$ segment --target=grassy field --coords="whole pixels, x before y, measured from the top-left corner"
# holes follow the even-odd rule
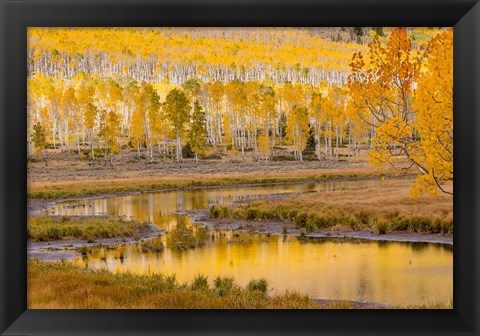
[[[99,238],[128,237],[138,237],[142,231],[151,229],[148,223],[139,223],[130,221],[126,221],[116,218],[82,217],[59,217],[37,216],[32,216],[28,218],[27,233],[27,239],[33,241],[44,241],[61,240],[76,239],[93,240]]]
[[[320,229],[355,230],[363,229],[373,230],[380,234],[390,231],[402,231],[425,232],[449,234],[453,232],[453,204],[451,196],[446,195],[411,197],[407,194],[411,188],[412,181],[406,180],[391,180],[383,182],[378,186],[352,190],[341,190],[333,192],[319,192],[300,196],[285,200],[263,200],[236,207],[214,206],[210,207],[210,217],[216,219],[245,219],[253,221],[279,221],[294,222],[297,227],[304,228],[308,233]]]
[[[273,294],[267,280],[263,279],[252,280],[244,287],[238,286],[233,278],[225,277],[219,277],[211,279],[203,275],[199,275],[189,283],[179,283],[174,276],[154,275],[136,275],[128,273],[114,273],[104,270],[94,270],[82,268],[61,262],[44,262],[37,260],[29,260],[28,265],[28,291],[27,304],[29,309],[97,309],[101,308],[130,309],[273,309],[366,309],[377,308],[372,305],[359,305],[346,301],[316,303],[306,295],[295,292],[287,292],[278,295]],[[390,308],[421,309],[450,309],[454,306],[450,303],[435,303],[420,305],[396,306]]]
[[[232,155],[220,159],[195,161],[194,159],[186,159],[181,163],[176,163],[169,160],[160,160],[150,163],[145,160],[139,160],[134,152],[122,151],[116,158],[117,163],[113,166],[102,164],[102,161],[79,160],[76,155],[63,153],[63,159],[52,160],[46,168],[42,162],[28,162],[28,198],[43,199],[57,199],[106,194],[119,194],[132,192],[151,191],[174,188],[221,186],[258,183],[272,183],[331,180],[340,179],[360,179],[377,178],[394,174],[393,170],[378,171],[368,164],[368,157],[366,149],[360,156],[359,161],[349,161],[343,157],[341,161],[272,161],[266,162],[253,160],[250,153],[245,161],[233,159]],[[289,151],[284,151],[285,156]]]
[[[233,309],[256,308],[275,308],[279,309],[318,308],[307,296],[292,292],[288,292],[281,295],[271,295],[267,281],[263,279],[253,280],[245,287],[241,287],[235,283],[234,279],[226,277],[212,279],[199,275],[190,283],[178,283],[174,276],[152,275],[115,274],[110,272],[101,270],[95,271],[59,262],[55,263],[47,263],[32,259],[28,264],[28,308],[53,308],[57,309],[76,308],[82,309],[103,308],[148,308],[152,309],[165,308],[185,309],[190,308],[229,308]]]
[[[225,186],[248,184],[273,183],[284,183],[293,182],[334,180],[343,179],[363,179],[378,178],[385,175],[375,171],[355,170],[346,170],[334,172],[327,171],[315,172],[304,171],[300,172],[273,172],[269,174],[263,174],[260,178],[258,173],[250,173],[236,174],[234,178],[229,174],[205,175],[188,174],[179,176],[171,175],[172,176],[151,177],[147,179],[142,178],[122,179],[112,180],[90,181],[58,182],[29,184],[28,198],[53,199],[58,199],[107,194],[119,194],[133,192],[148,191],[152,191],[175,188]]]

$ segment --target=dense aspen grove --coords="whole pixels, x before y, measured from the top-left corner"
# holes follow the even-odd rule
[[[445,192],[443,185],[453,179],[453,29],[427,28],[340,28],[334,29],[254,28],[28,28],[28,155],[41,154],[47,165],[48,152],[78,154],[79,159],[104,160],[113,164],[115,155],[123,148],[132,148],[138,157],[148,161],[173,159],[180,163],[187,155],[198,160],[232,153],[244,161],[247,150],[258,162],[274,160],[278,146],[289,146],[295,160],[303,161],[307,146],[317,160],[339,160],[340,154],[347,160],[358,160],[360,148],[369,148],[371,164],[393,166],[400,175],[410,168],[398,165],[399,157],[421,172],[412,190],[414,194]]]

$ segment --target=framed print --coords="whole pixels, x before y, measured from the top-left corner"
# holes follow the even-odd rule
[[[1,136],[1,333],[6,335],[62,334],[478,334],[479,254],[478,194],[479,190],[479,5],[477,1],[420,1],[416,2],[348,1],[226,1],[103,1],[27,2],[1,1]]]

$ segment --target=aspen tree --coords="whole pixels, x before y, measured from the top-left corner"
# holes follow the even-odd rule
[[[46,154],[47,142],[46,137],[45,130],[41,124],[40,123],[36,123],[33,127],[33,132],[31,137],[34,144],[36,150],[41,152],[43,159],[45,163],[45,166],[47,166],[47,158]]]
[[[302,153],[306,146],[309,133],[310,130],[308,118],[308,110],[304,107],[299,107],[296,105],[294,105],[291,110],[289,116],[287,120],[287,139],[292,142],[294,151],[294,155],[296,160],[303,161],[303,155]]]
[[[187,97],[183,91],[178,89],[173,89],[168,94],[164,103],[164,108],[173,126],[176,138],[176,161],[181,163],[182,159],[182,138],[184,135],[185,128],[185,124],[188,120],[189,116],[189,101]]]
[[[119,144],[119,138],[121,134],[120,127],[120,120],[118,114],[113,111],[109,111],[106,116],[105,123],[101,133],[106,146],[106,150],[110,155],[110,164],[113,165],[113,154],[118,153],[120,149]]]

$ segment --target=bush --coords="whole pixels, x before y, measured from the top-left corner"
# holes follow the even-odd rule
[[[448,234],[453,233],[453,219],[444,219],[441,223],[441,232],[444,234]]]
[[[195,153],[192,150],[190,142],[188,142],[182,149],[182,154],[183,158],[193,158],[195,157]]]
[[[216,277],[214,281],[214,285],[216,293],[216,294],[220,296],[224,296],[230,294],[235,290],[237,286],[234,281],[235,280],[231,277]]]
[[[364,210],[360,211],[356,214],[359,220],[362,224],[366,224],[369,223],[369,219],[371,218],[371,214],[367,211],[362,211]]]
[[[396,218],[391,221],[391,229],[395,231],[404,231],[408,229],[409,225],[409,221],[403,218],[399,217],[400,218]]]
[[[307,218],[307,214],[305,213],[300,213],[295,216],[295,223],[297,227],[304,227],[306,226]]]
[[[47,229],[47,237],[51,240],[57,240],[61,239],[62,235],[60,230],[59,229],[54,227],[51,227]]]
[[[252,279],[247,285],[247,287],[246,287],[248,291],[258,291],[262,293],[262,294],[266,294],[268,290],[268,281],[264,278],[263,278],[256,280]]]
[[[317,218],[314,216],[309,216],[306,218],[305,227],[306,231],[308,232],[312,232],[316,229],[317,225],[316,226]]]
[[[166,289],[171,290],[175,289],[178,285],[177,279],[175,274],[167,276],[165,278]]]
[[[191,285],[191,289],[193,290],[197,290],[202,291],[209,290],[208,277],[206,276],[201,275],[197,275],[194,279]]]
[[[411,217],[409,221],[409,227],[411,231],[416,232],[420,232],[422,228],[423,225],[422,224],[423,222],[421,218],[417,217]]]
[[[227,217],[228,215],[229,210],[226,206],[212,205],[209,210],[209,214],[211,218],[217,219],[221,219]]]
[[[353,215],[348,218],[347,223],[351,230],[355,231],[357,227],[358,219]]]
[[[244,213],[243,209],[239,208],[233,208],[232,210],[231,208],[230,216],[235,219],[242,218],[244,217]]]
[[[388,222],[382,219],[378,219],[374,218],[373,220],[372,218],[373,226],[374,227],[375,227],[377,234],[381,235],[386,233],[388,229]]]
[[[248,220],[252,220],[257,219],[257,211],[256,209],[248,208],[246,212],[246,219]]]

